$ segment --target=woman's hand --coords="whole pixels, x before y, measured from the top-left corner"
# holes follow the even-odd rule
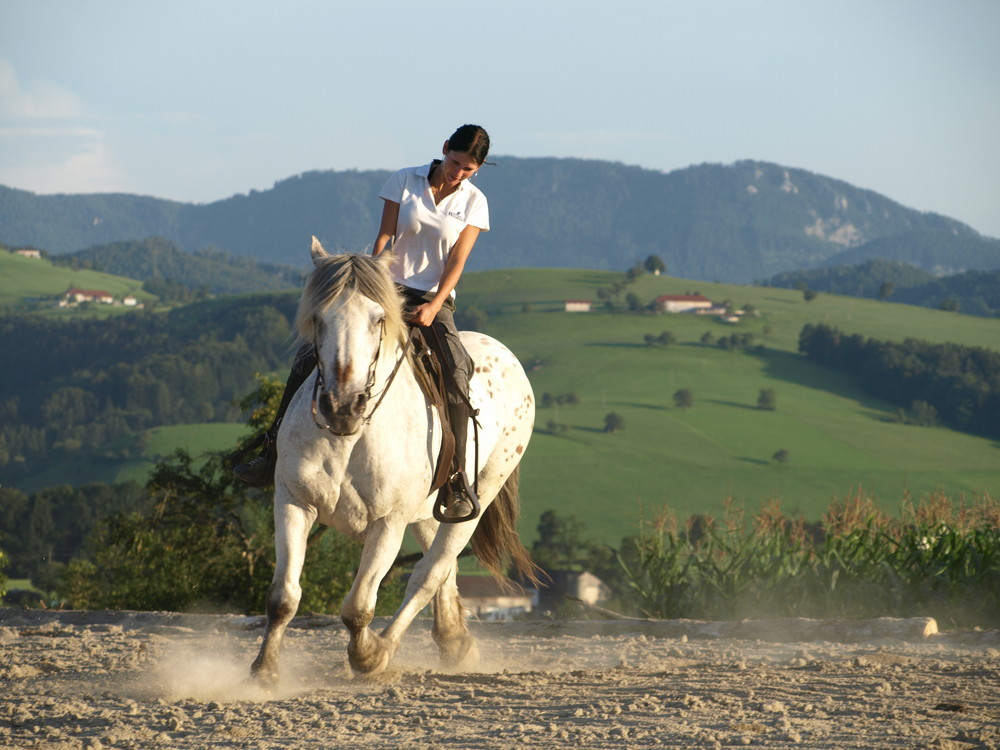
[[[437,313],[440,309],[440,305],[435,306],[433,302],[429,302],[416,307],[408,318],[410,322],[423,327],[429,327],[435,320]]]

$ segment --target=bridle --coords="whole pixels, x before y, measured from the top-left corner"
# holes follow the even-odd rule
[[[333,434],[339,436],[345,436],[354,434],[358,431],[349,432],[340,432],[318,418],[317,397],[321,388],[325,389],[325,379],[323,375],[322,363],[319,359],[319,350],[318,343],[314,336],[313,347],[317,355],[316,375],[313,386],[311,400],[311,412],[313,420],[318,428],[328,430]],[[374,414],[384,399],[402,364],[405,360],[411,344],[411,338],[407,337],[401,352],[376,401],[367,415],[362,417],[362,424],[369,424]],[[379,343],[373,358],[369,366],[368,378],[364,392],[366,405],[371,399],[371,395],[376,379],[376,370],[385,336],[385,318],[380,322]]]

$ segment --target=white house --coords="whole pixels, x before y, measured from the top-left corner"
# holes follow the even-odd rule
[[[567,300],[564,302],[565,312],[590,312],[592,304],[590,300]]]
[[[655,306],[658,311],[672,313],[693,312],[700,309],[713,307],[712,301],[705,297],[699,294],[691,295],[662,295],[655,300]]]
[[[21,248],[13,251],[13,253],[24,257],[37,259],[41,259],[41,254],[40,250],[31,248]]]
[[[105,304],[112,304],[114,301],[112,295],[106,291],[98,290],[85,290],[77,288],[70,288],[65,294],[63,300],[60,301],[60,306],[65,307],[90,301]]]
[[[458,575],[457,582],[459,593],[463,604],[470,615],[481,620],[509,620],[533,610],[536,600],[536,592],[526,589],[509,579],[505,581],[506,587],[497,582],[492,576]]]

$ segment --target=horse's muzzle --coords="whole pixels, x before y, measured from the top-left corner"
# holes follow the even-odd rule
[[[364,393],[360,393],[345,402],[338,401],[331,392],[324,391],[318,398],[319,412],[329,429],[337,435],[352,435],[360,429],[368,402],[368,396]]]

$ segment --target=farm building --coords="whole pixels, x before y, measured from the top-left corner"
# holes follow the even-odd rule
[[[612,591],[601,579],[591,573],[587,572],[564,570],[547,570],[546,573],[550,579],[539,592],[539,609],[556,610],[568,598],[581,601],[586,604],[595,605],[605,601],[611,597]]]
[[[37,259],[41,259],[41,251],[37,249],[31,248],[22,248],[11,251],[15,254],[24,257]]]
[[[85,290],[77,288],[70,288],[65,294],[59,304],[60,307],[67,307],[76,305],[85,302],[97,302],[105,304],[112,304],[114,300],[111,294],[105,291],[99,290]]]
[[[535,607],[537,593],[533,590],[524,588],[513,581],[506,580],[507,589],[490,576],[457,575],[457,583],[462,603],[470,614],[479,620],[509,620],[532,611]]]
[[[590,300],[566,300],[564,303],[564,308],[566,312],[590,312],[592,304]]]
[[[663,295],[659,297],[654,301],[656,310],[660,312],[676,313],[689,312],[694,312],[701,309],[711,308],[714,306],[711,300],[699,294],[691,295]]]

